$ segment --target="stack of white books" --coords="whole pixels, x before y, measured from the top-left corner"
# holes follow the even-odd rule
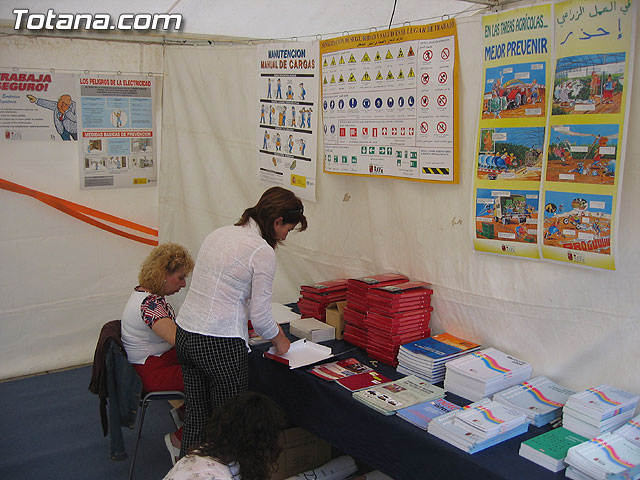
[[[616,434],[622,436],[632,443],[640,447],[640,415],[638,415],[625,423],[625,424],[616,430],[615,431]]]
[[[640,448],[619,435],[612,433],[606,433],[569,449],[565,461],[569,465],[565,473],[566,477],[577,480],[614,480],[623,479],[628,480],[640,478]]]
[[[577,392],[562,386],[543,376],[540,376],[493,394],[492,399],[507,406],[520,411],[526,415],[530,424],[539,427],[547,424],[558,418],[562,415],[562,408],[566,402],[569,396]]]
[[[454,336],[448,333],[444,333],[407,343],[399,347],[397,372],[407,375],[413,374],[425,379],[431,383],[438,383],[444,379],[446,362],[458,357],[479,349],[481,345]]]
[[[495,393],[527,380],[531,377],[532,367],[528,362],[519,359],[493,348],[488,348],[447,362],[444,384],[444,388],[450,392],[473,401],[478,401]]]
[[[600,385],[600,386],[584,390],[569,397],[563,409],[563,426],[573,432],[588,438],[593,438],[603,433],[610,432],[621,426],[633,417],[635,409],[638,403],[640,396],[622,390],[608,385]]]
[[[528,430],[529,424],[524,414],[488,399],[484,399],[460,410],[453,411],[435,418],[429,422],[427,432],[467,452],[472,454],[524,433]]]
[[[445,390],[415,376],[406,376],[401,379],[373,386],[356,391],[352,395],[354,399],[385,415],[393,415],[397,410],[423,402],[443,398],[445,394]]]

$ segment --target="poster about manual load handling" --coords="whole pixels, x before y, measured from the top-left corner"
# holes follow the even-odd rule
[[[456,31],[455,19],[428,25],[412,25],[388,30],[349,35],[320,42],[322,69],[322,104],[324,139],[324,171],[328,173],[405,179],[425,182],[458,183],[457,73],[458,69]]]

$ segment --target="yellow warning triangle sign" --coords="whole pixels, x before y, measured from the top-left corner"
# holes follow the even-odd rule
[[[386,55],[385,59],[393,59],[393,57],[390,51],[391,50],[388,50]]]
[[[338,81],[340,83],[344,83],[344,79],[342,74],[341,74]]]
[[[355,82],[357,81],[356,78],[353,73],[351,73],[348,81],[351,82]]]
[[[335,66],[336,64],[335,57],[332,57],[331,66]]]
[[[415,77],[415,72],[414,74],[413,68],[411,68],[409,73],[408,76],[409,77]]]
[[[376,52],[375,60],[377,61],[381,60],[381,57],[379,52]]]
[[[412,47],[411,46],[408,52],[408,56],[414,56],[415,54]]]
[[[324,67],[327,67],[328,65],[328,63],[325,57],[323,64]]]
[[[339,65],[340,63],[341,65],[345,63],[343,56],[341,56],[339,61]]]
[[[349,61],[349,63],[356,63],[356,60],[353,54],[351,54]]]
[[[364,76],[362,77],[362,81],[370,81],[371,79],[368,73],[369,72],[365,72]]]
[[[323,84],[327,85],[326,84],[328,83],[326,77],[324,77]]]
[[[370,60],[370,58],[367,52],[366,51],[361,61],[364,62],[369,62]]]
[[[403,58],[404,56],[402,49],[401,47],[399,50],[399,52],[397,58]]]
[[[332,75],[330,83],[336,83],[335,77],[336,76]]]
[[[382,80],[383,78],[383,77],[380,71],[378,71],[376,78],[376,80]]]
[[[394,76],[391,71],[388,71],[387,77],[388,81],[390,79],[394,79]]]
[[[401,68],[397,78],[400,79],[404,79],[404,76],[403,71]]]

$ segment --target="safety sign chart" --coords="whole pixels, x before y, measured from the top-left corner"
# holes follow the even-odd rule
[[[324,172],[330,173],[397,178],[429,182],[458,183],[457,140],[457,45],[455,20],[450,20],[429,25],[407,26],[389,30],[349,35],[320,42],[324,144]]]

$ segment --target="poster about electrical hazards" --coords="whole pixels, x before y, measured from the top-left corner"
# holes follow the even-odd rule
[[[156,145],[154,131],[155,119],[154,104],[154,79],[150,76],[113,76],[79,75],[80,103],[79,125],[80,187],[84,189],[137,187],[157,185]]]
[[[257,116],[258,170],[261,183],[265,186],[282,186],[295,192],[300,198],[315,201],[317,138],[317,115],[318,83],[317,79],[318,63],[318,42],[287,42],[262,44],[258,46],[258,108]]]
[[[474,247],[476,251],[569,263],[575,265],[615,270],[615,253],[625,148],[625,141],[634,53],[636,4],[629,2],[571,1],[545,4],[483,16],[484,47],[483,92],[476,144],[474,187]]]
[[[389,30],[349,35],[320,42],[324,146],[323,167],[327,173],[385,177],[427,182],[458,183],[457,74],[457,56],[456,25],[454,19],[428,25],[406,26]]]

